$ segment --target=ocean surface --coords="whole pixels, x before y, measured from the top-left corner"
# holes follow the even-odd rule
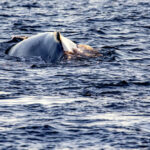
[[[1,0],[0,3],[0,150],[150,150],[150,0],[78,0],[74,1],[66,0],[23,0]],[[102,57],[76,60],[64,61],[54,64],[46,64],[39,58],[23,58],[11,57],[5,54],[5,50],[9,47],[8,42],[13,35],[22,35],[29,36],[46,31],[60,31],[63,35],[77,43],[88,44],[97,49],[103,55]]]

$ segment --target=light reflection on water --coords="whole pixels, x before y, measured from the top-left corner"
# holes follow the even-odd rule
[[[56,105],[54,104],[70,103],[72,102],[85,100],[92,101],[92,99],[88,98],[84,98],[82,97],[74,99],[76,98],[71,98],[67,97],[69,98],[64,97],[64,99],[62,96],[62,98],[55,96],[56,97],[51,96],[53,97],[46,96],[48,97],[44,96],[46,97],[34,97],[30,96],[28,97],[17,98],[10,100],[12,99],[10,99],[3,101],[4,102],[0,104],[5,105],[17,105],[21,104],[22,105],[27,104],[27,105],[29,104],[40,103],[38,104],[53,106],[53,104]],[[5,92],[4,94],[6,94]]]

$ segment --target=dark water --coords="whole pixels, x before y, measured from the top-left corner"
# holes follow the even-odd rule
[[[116,149],[140,149],[150,150],[150,0],[78,0],[74,1],[66,0],[41,0],[37,1],[21,0],[1,0],[0,3],[0,91],[0,150],[40,150],[55,149],[62,150],[79,149],[83,150]],[[88,44],[99,49],[104,56],[99,58],[75,60],[67,62],[61,62],[57,64],[46,64],[39,58],[34,58],[28,59],[11,57],[4,54],[4,50],[7,47],[5,42],[10,40],[11,35],[24,35],[29,36],[41,32],[58,30],[65,36],[78,43]]]

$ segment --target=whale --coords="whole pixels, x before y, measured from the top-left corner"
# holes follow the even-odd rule
[[[61,61],[64,58],[69,59],[81,57],[94,57],[101,56],[101,55],[98,51],[94,49],[90,46],[89,45],[77,44],[69,39],[65,37],[59,32],[43,32],[45,33],[40,33],[36,35],[34,35],[30,37],[14,37],[13,40],[16,40],[16,38],[19,42],[7,50],[7,54],[11,56],[20,57],[26,57],[39,56],[47,63],[53,63]]]

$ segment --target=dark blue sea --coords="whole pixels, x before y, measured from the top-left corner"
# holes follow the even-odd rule
[[[72,1],[68,0],[1,0],[0,3],[0,150],[150,150],[150,0],[76,0]],[[13,35],[22,35],[29,36],[46,31],[59,31],[66,37],[77,43],[88,44],[97,49],[103,56],[96,58],[83,59],[64,61],[54,64],[47,64],[39,58],[19,58],[6,55],[5,51],[8,47],[7,43]]]

